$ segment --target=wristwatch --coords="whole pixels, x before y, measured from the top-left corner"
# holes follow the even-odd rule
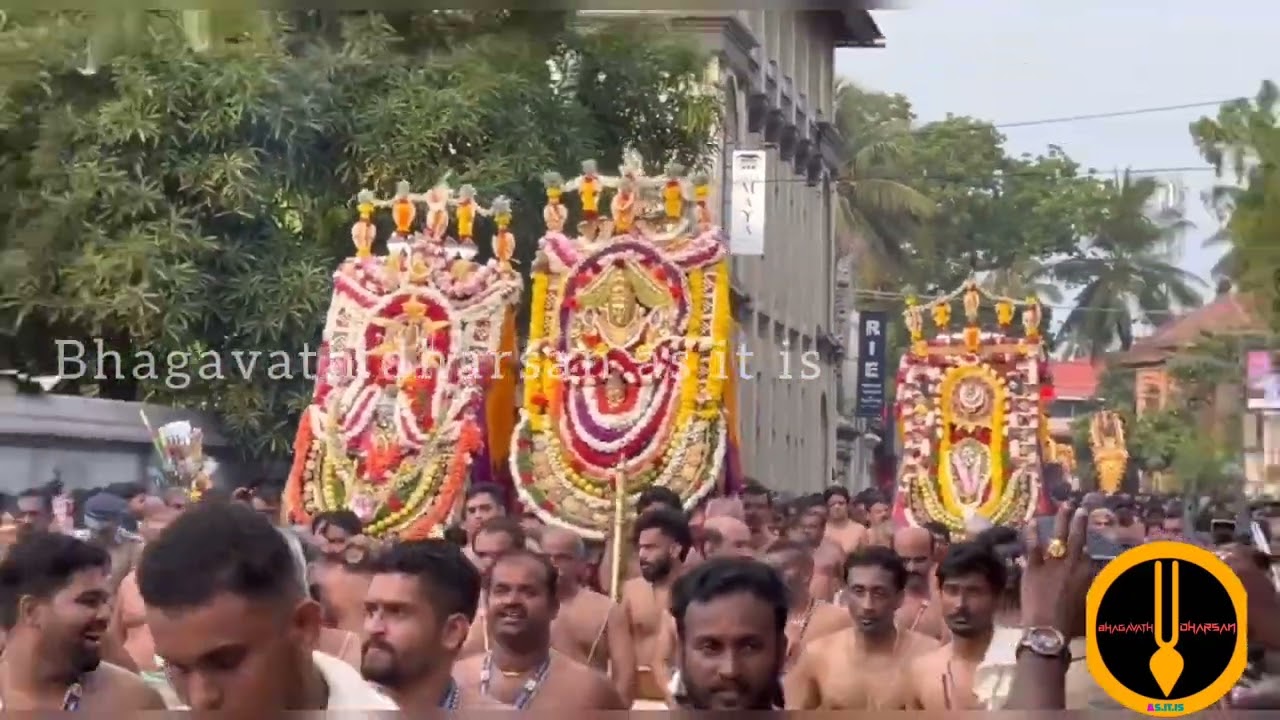
[[[1033,626],[1025,629],[1015,652],[1019,655],[1024,651],[1028,651],[1038,656],[1050,659],[1059,659],[1070,662],[1070,652],[1068,643],[1063,633],[1052,627],[1044,626]]]

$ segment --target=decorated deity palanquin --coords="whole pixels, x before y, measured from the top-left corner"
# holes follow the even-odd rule
[[[485,208],[468,185],[455,191],[442,183],[421,194],[402,181],[393,197],[381,200],[368,191],[359,194],[358,219],[350,231],[357,253],[341,263],[334,276],[334,289],[320,347],[313,399],[303,414],[296,439],[294,462],[286,492],[286,509],[293,522],[306,522],[319,512],[341,509],[354,510],[371,536],[426,537],[443,529],[493,431],[485,408],[490,396],[505,389],[506,412],[512,416],[516,381],[514,311],[524,284],[511,263],[516,241],[509,228],[511,204],[501,197]],[[493,223],[493,259],[478,263],[474,233],[480,218]],[[391,230],[383,252],[376,252],[378,211],[389,211]],[[504,447],[512,425],[498,428]]]
[[[555,173],[546,175],[545,231],[533,269],[529,340],[524,356],[523,402],[512,445],[511,468],[521,500],[545,521],[569,528],[588,538],[600,539],[615,531],[614,520],[631,514],[637,495],[652,484],[670,487],[690,505],[717,487],[725,464],[729,429],[724,390],[733,370],[729,343],[732,323],[726,242],[708,207],[709,181],[706,176],[686,177],[681,168],[670,165],[663,177],[644,176],[638,158],[631,157],[615,177],[599,173],[594,162],[583,162],[582,174],[567,181]],[[563,196],[576,192],[582,213],[575,232],[567,229],[569,214]],[[610,217],[600,213],[607,196]]]
[[[894,512],[897,520],[915,525],[937,520],[957,532],[968,532],[977,517],[995,524],[1019,525],[1049,508],[1042,476],[1042,465],[1050,448],[1047,411],[1053,395],[1046,354],[1040,333],[1041,307],[1033,297],[1023,302],[988,294],[972,279],[955,292],[924,304],[909,300],[904,316],[911,342],[897,373],[896,414],[902,439]],[[994,304],[995,324],[984,329],[981,313],[984,300]],[[952,323],[952,310],[959,303],[965,316],[957,328]],[[926,317],[935,331],[926,337]],[[1013,326],[1020,310],[1021,329]]]

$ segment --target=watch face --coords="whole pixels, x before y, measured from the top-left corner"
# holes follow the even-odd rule
[[[1048,655],[1055,655],[1061,652],[1064,642],[1061,634],[1051,628],[1033,628],[1028,631],[1026,641],[1027,645],[1037,654]]]

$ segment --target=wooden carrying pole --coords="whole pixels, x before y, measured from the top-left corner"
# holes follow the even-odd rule
[[[623,550],[625,540],[624,536],[624,526],[626,499],[625,478],[624,469],[619,469],[614,471],[614,480],[613,484],[614,498],[611,557],[610,590],[610,597],[615,602],[621,602],[621,587],[625,560]]]

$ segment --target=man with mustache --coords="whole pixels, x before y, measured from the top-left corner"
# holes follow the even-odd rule
[[[52,499],[42,490],[33,488],[24,491],[17,496],[16,505],[15,521],[17,528],[17,534],[19,538],[26,536],[34,532],[49,532],[53,519]]]
[[[780,678],[786,650],[787,589],[775,571],[756,559],[741,557],[720,557],[707,560],[680,577],[672,589],[670,611],[677,632],[679,687],[676,691],[676,707],[695,710],[725,710],[752,711],[780,709],[784,706]]]
[[[1005,590],[1007,571],[1004,564],[986,544],[969,542],[953,545],[936,570],[941,612],[951,636],[949,643],[915,661],[911,669],[913,708],[931,710],[957,710],[980,709],[984,707],[976,692],[975,678],[982,667],[995,632],[995,619],[1001,595]]]
[[[855,551],[868,542],[867,530],[858,520],[851,515],[851,499],[849,491],[841,486],[827,487],[823,494],[827,508],[827,515],[825,537],[839,545],[846,555]]]
[[[487,579],[486,598],[492,645],[484,654],[465,659],[457,664],[454,674],[460,686],[518,710],[626,710],[624,702],[607,677],[551,648],[551,624],[559,608],[557,598],[558,572],[545,557],[525,549],[517,549],[500,556],[495,562]]]
[[[669,488],[659,485],[653,485],[644,489],[636,500],[636,517],[658,508],[665,508],[683,513],[683,503],[679,495]],[[612,537],[604,542],[596,578],[601,588],[610,588],[612,580]],[[622,557],[626,558],[622,576],[623,583],[641,575],[634,546],[623,548]],[[712,500],[703,514],[705,518],[712,516],[711,506],[715,504],[716,500]]]
[[[485,596],[489,575],[498,557],[517,549],[525,549],[527,539],[520,524],[516,519],[502,515],[491,518],[473,532],[469,552],[464,551],[481,576],[482,587],[478,613],[471,625],[459,658],[467,658],[487,652],[490,648],[490,641]]]
[[[541,550],[557,571],[558,579],[557,592],[558,612],[552,625],[552,648],[568,657],[605,674],[611,664],[615,670],[613,680],[620,694],[629,693],[634,680],[634,650],[629,646],[630,634],[622,627],[627,621],[620,607],[607,596],[582,586],[580,580],[586,561],[586,548],[581,536],[562,528],[546,527],[542,532]]]
[[[395,543],[372,562],[372,576],[367,596],[361,670],[364,677],[385,689],[404,712],[422,714],[440,710],[499,706],[470,689],[464,691],[453,679],[453,666],[475,616],[481,588],[481,577],[456,545],[437,539]]]
[[[773,545],[767,550],[763,559],[765,563],[778,572],[788,590],[787,650],[784,671],[790,669],[805,646],[811,642],[851,626],[850,615],[841,608],[812,596],[810,590],[814,566],[813,558],[803,545],[781,541]]]
[[[0,622],[8,634],[0,661],[0,709],[7,711],[59,711],[92,710],[106,713],[165,709],[162,697],[135,674],[101,660],[110,617],[109,558],[106,550],[62,533],[32,532],[12,546],[0,567]]]
[[[636,682],[633,696],[628,699],[644,703],[644,709],[664,709],[666,705],[668,676],[662,670],[672,658],[659,657],[660,638],[672,621],[669,611],[671,587],[682,571],[692,543],[691,531],[682,512],[666,508],[655,508],[641,515],[633,527],[632,542],[636,547],[641,576],[627,581],[622,588],[621,603],[632,645],[635,649]]]
[[[944,640],[945,627],[938,606],[933,600],[934,537],[930,531],[921,527],[905,527],[897,530],[893,537],[892,548],[901,559],[907,571],[907,580],[904,602],[897,612],[897,622],[900,627],[919,632],[939,640]]]
[[[785,678],[788,709],[900,710],[909,707],[911,692],[907,672],[912,660],[938,647],[937,641],[917,632],[896,627],[894,617],[902,603],[907,579],[907,570],[895,552],[880,546],[866,546],[849,556],[847,564],[847,587],[842,596],[853,626],[816,639],[801,651],[798,661]]]

